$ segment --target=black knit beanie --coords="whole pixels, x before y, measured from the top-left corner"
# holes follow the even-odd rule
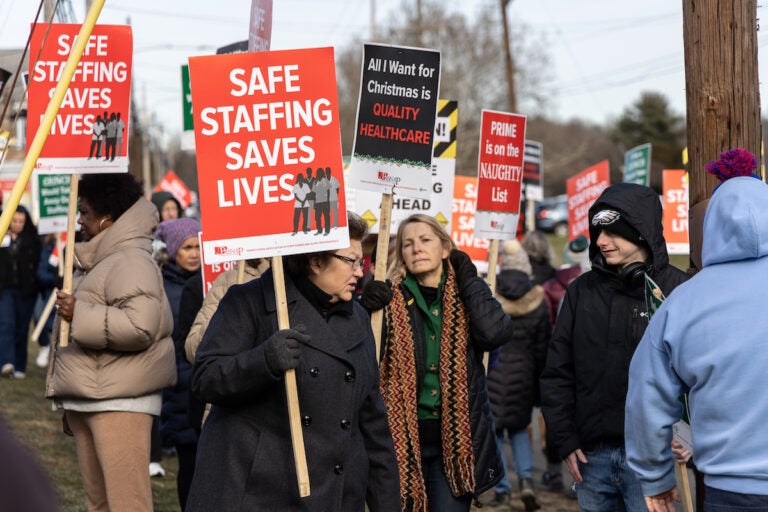
[[[639,246],[643,244],[644,240],[640,233],[630,224],[626,220],[620,211],[612,209],[604,209],[595,213],[591,220],[591,225],[598,230],[604,229],[625,239]]]

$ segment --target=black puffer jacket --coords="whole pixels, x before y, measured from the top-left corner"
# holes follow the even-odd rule
[[[600,231],[590,226],[592,270],[581,275],[569,285],[561,307],[548,351],[546,365],[541,378],[542,409],[549,431],[563,459],[578,448],[586,451],[600,443],[624,446],[624,408],[628,382],[629,363],[649,321],[644,296],[644,278],[628,279],[606,264],[596,243]],[[623,183],[607,188],[590,209],[589,219],[598,211],[607,208],[619,210],[624,218],[638,231],[651,249],[646,271],[667,295],[688,277],[684,272],[670,265],[662,230],[662,211],[660,201],[652,188]]]
[[[511,317],[514,327],[513,338],[502,346],[496,364],[490,371],[487,379],[492,411],[496,428],[505,428],[512,432],[525,428],[530,422],[533,405],[539,405],[539,389],[538,380],[546,359],[546,353],[551,334],[551,327],[548,306],[543,289],[540,285],[533,285],[526,273],[516,270],[503,270],[497,278],[496,295],[504,311]]]
[[[180,331],[179,319],[182,293],[187,281],[201,272],[197,271],[190,272],[180,268],[174,263],[168,263],[162,270],[165,292],[172,309],[174,323],[174,327],[172,336],[175,348],[177,371],[177,385],[163,389],[163,399],[160,428],[163,444],[168,446],[185,445],[197,443],[197,434],[189,421],[190,395],[190,382],[192,366],[185,358],[184,345],[186,334]]]
[[[478,496],[496,484],[502,478],[503,474],[495,439],[495,428],[492,419],[483,363],[484,352],[493,350],[512,338],[513,328],[511,319],[503,312],[498,303],[493,297],[488,286],[482,278],[474,277],[461,292],[461,298],[465,305],[469,320],[469,329],[470,341],[467,346],[467,368],[469,391],[470,425],[475,463],[475,495]],[[410,290],[401,283],[400,290],[404,295],[414,339],[415,360],[418,386],[416,396],[420,395],[425,373],[426,347],[424,314],[417,305]],[[382,348],[386,351],[386,338],[382,337]]]

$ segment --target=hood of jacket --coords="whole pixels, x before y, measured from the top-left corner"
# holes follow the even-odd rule
[[[589,220],[599,211],[608,208],[620,211],[624,219],[639,232],[648,245],[651,259],[650,263],[657,269],[661,269],[670,264],[665,241],[663,235],[662,212],[661,202],[655,191],[648,187],[630,183],[619,183],[607,188],[589,209]],[[604,259],[597,244],[600,229],[589,225],[590,240],[589,253],[592,264],[603,270],[607,270]]]
[[[526,273],[516,270],[504,270],[498,275],[495,295],[505,313],[513,317],[522,316],[534,311],[541,303],[544,299],[544,291],[541,285],[533,285],[530,279]]]
[[[95,236],[89,241],[77,243],[75,247],[75,266],[86,272],[93,268],[96,264],[112,254],[127,248],[137,248],[152,253],[152,239],[159,220],[159,215],[154,205],[142,196],[108,228]]]
[[[702,261],[704,266],[734,261],[760,258],[768,255],[768,185],[752,177],[735,177],[729,179],[716,188],[711,197],[704,217],[703,230]]]

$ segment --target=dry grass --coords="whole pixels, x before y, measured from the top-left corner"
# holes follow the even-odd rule
[[[79,512],[85,510],[84,492],[77,462],[73,438],[61,433],[61,412],[51,410],[51,402],[44,398],[44,388],[45,370],[37,368],[34,364],[38,346],[30,344],[29,349],[30,363],[27,369],[27,378],[22,380],[0,380],[0,414],[13,432],[37,457],[50,476],[60,498],[62,512]],[[176,458],[172,457],[163,459],[163,465],[167,472],[165,478],[152,480],[154,508],[155,512],[176,512],[180,511],[176,494]]]

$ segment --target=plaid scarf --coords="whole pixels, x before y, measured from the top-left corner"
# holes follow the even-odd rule
[[[417,377],[413,334],[404,296],[400,289],[401,277],[393,283],[393,299],[386,311],[386,330],[388,339],[381,362],[381,390],[386,405],[400,473],[401,503],[403,511],[427,512],[428,506],[422,471],[417,409]],[[469,334],[466,309],[459,297],[454,271],[449,266],[442,299],[443,312],[438,373],[441,391],[441,442],[446,476],[453,495],[458,496],[474,492],[475,483],[474,472],[475,463],[469,417],[469,396],[466,354]]]

